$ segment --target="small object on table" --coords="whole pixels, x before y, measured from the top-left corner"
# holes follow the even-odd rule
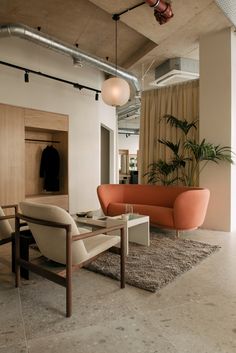
[[[121,215],[122,220],[129,220],[129,214],[127,213]]]
[[[75,214],[79,217],[86,217],[87,216],[87,212],[79,212]]]
[[[125,213],[128,214],[133,214],[133,205],[131,204],[126,204],[125,207]]]

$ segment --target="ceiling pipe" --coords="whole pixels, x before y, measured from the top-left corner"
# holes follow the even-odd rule
[[[154,15],[156,18],[160,25],[164,24],[170,20],[174,15],[170,4],[163,0],[145,0],[146,3],[150,5],[149,6],[154,8]]]
[[[98,69],[99,70],[111,75],[121,77],[130,82],[134,88],[136,92],[140,92],[140,85],[138,80],[136,76],[125,70],[96,56],[89,54],[82,50],[71,45],[65,43],[55,38],[32,28],[28,26],[20,24],[5,24],[0,26],[0,37],[6,37],[13,36],[21,38],[32,42],[36,44],[55,51],[62,54],[69,56],[73,59],[77,59],[90,65]]]

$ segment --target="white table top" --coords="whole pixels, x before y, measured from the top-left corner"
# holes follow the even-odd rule
[[[131,226],[142,223],[149,222],[149,216],[147,216],[136,214],[130,214],[128,215],[129,219],[123,218],[123,215],[116,216],[112,217],[102,217],[94,218],[78,217],[77,215],[73,215],[74,220],[78,223],[97,226],[106,227],[108,222],[110,226],[113,219],[117,225],[117,221],[121,221],[123,223],[127,223],[128,227]]]

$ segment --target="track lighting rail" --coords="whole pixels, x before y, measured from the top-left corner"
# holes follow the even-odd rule
[[[29,81],[29,74],[32,74],[37,75],[42,77],[60,82],[71,85],[75,88],[80,90],[84,89],[89,90],[95,92],[95,100],[98,100],[98,94],[102,92],[101,91],[97,89],[84,85],[80,84],[76,82],[69,81],[55,76],[49,75],[45,73],[38,71],[37,71],[24,67],[9,63],[8,62],[0,61],[0,64],[5,66],[24,71],[24,80],[27,84]]]

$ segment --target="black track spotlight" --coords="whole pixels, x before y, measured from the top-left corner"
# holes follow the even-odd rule
[[[98,101],[99,99],[99,94],[100,93],[96,92],[95,97],[95,101]]]
[[[29,75],[28,71],[25,71],[24,78],[25,83],[28,83],[29,81]]]
[[[81,84],[75,83],[73,84],[74,88],[75,88],[80,90],[84,87],[80,85]]]

